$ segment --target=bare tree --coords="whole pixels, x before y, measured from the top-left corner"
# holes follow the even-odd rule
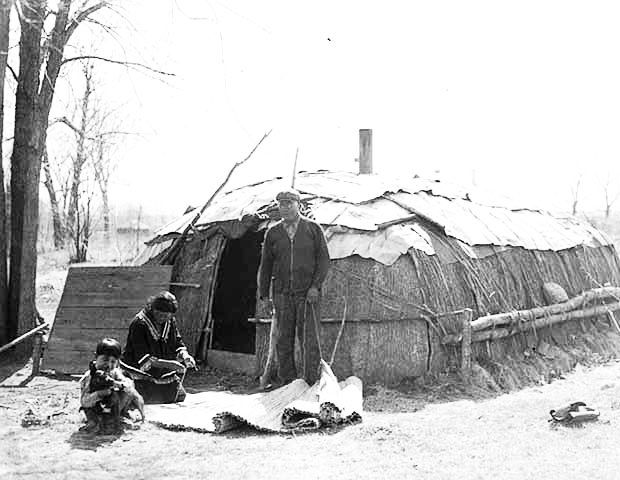
[[[94,3],[82,2],[79,11],[70,12],[72,0],[60,0],[55,11],[47,10],[47,0],[17,0],[20,23],[19,56],[19,69],[15,108],[15,129],[11,167],[11,231],[10,264],[8,292],[9,302],[7,328],[9,340],[15,338],[19,333],[33,326],[35,317],[36,270],[39,205],[39,187],[42,155],[46,142],[48,120],[58,77],[63,61],[64,51],[67,43],[81,22],[106,5],[105,1]],[[46,17],[49,13],[55,17],[50,34],[43,35]]]
[[[7,212],[4,171],[3,164],[3,140],[4,118],[4,93],[5,75],[7,68],[9,41],[10,16],[13,0],[0,0],[0,213]],[[8,246],[6,225],[4,220],[5,216],[0,219],[0,344],[6,343],[9,334],[8,329],[8,281],[7,258],[7,250]]]
[[[576,181],[575,185],[571,186],[571,191],[572,211],[572,215],[576,215],[578,208],[579,198],[581,183],[583,175],[584,174],[580,173]]]
[[[608,170],[602,184],[605,202],[605,219],[608,220],[613,206],[620,197],[620,189],[617,184],[617,182],[613,180],[611,172]]]
[[[110,29],[92,16],[97,12],[111,5],[112,1],[84,0],[77,2],[70,0],[56,0],[54,8],[48,8],[48,0],[17,0],[15,3],[20,25],[19,44],[19,68],[15,98],[13,149],[11,157],[11,182],[10,186],[11,218],[10,253],[8,288],[0,284],[1,295],[8,291],[8,314],[6,322],[6,340],[12,340],[18,333],[32,327],[35,317],[36,249],[37,244],[39,212],[39,186],[43,152],[46,146],[49,117],[61,67],[77,60],[89,58],[101,60],[135,69],[140,68],[166,74],[136,62],[120,61],[99,56],[77,55],[70,58],[65,58],[65,49],[78,27],[86,21],[110,33]],[[0,213],[6,217],[6,207]],[[8,0],[1,0],[4,7]],[[49,33],[44,29],[51,26]]]
[[[92,214],[93,189],[89,189],[84,176],[90,174],[97,184],[100,192],[103,206],[104,228],[107,237],[110,228],[109,183],[115,164],[110,157],[113,149],[115,136],[128,133],[108,127],[107,123],[114,120],[112,113],[95,93],[94,67],[87,61],[83,66],[84,90],[77,113],[79,121],[75,122],[67,116],[56,119],[49,125],[66,125],[74,135],[76,145],[60,153],[61,161],[51,166],[49,170],[54,170],[58,177],[69,183],[69,188],[62,191],[64,200],[62,210],[55,198],[56,190],[51,172],[47,172],[44,156],[45,183],[49,193],[53,211],[64,217],[65,230],[74,251],[70,261],[81,262],[86,260],[88,240],[92,231]],[[63,167],[64,160],[69,158],[68,169]],[[64,179],[62,173],[64,169]]]
[[[104,233],[106,240],[109,239],[110,229],[110,215],[109,192],[109,183],[112,175],[116,167],[116,163],[112,160],[111,155],[112,143],[102,135],[98,137],[97,146],[97,155],[95,156],[93,165],[96,180],[100,190],[102,200]]]
[[[91,206],[93,195],[92,191],[84,191],[79,194],[80,201],[75,212],[74,225],[71,237],[73,252],[71,259],[72,262],[84,262],[87,258],[89,243],[92,232],[92,219]]]
[[[42,107],[38,104],[40,67],[42,63],[40,46],[45,15],[45,1],[41,0],[19,1],[21,35],[19,42],[19,69],[15,108],[15,128],[11,166],[11,234],[9,291],[8,340],[17,337],[19,329],[26,329],[33,324],[35,316],[36,245],[38,230],[38,194],[41,152],[39,148],[42,132],[38,110]],[[67,16],[68,12],[64,15],[59,11],[59,17]]]
[[[65,233],[63,217],[59,203],[50,165],[48,150],[46,147],[43,152],[42,165],[44,176],[43,182],[49,196],[52,215],[54,244],[55,248],[59,249],[63,247],[65,242]]]

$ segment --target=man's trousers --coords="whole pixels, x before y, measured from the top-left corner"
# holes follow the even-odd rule
[[[305,294],[290,294],[274,294],[274,304],[277,321],[277,335],[276,350],[278,362],[278,376],[282,382],[287,383],[298,377],[295,361],[295,340],[296,336],[300,347],[301,357],[301,374],[310,386],[318,379],[319,366],[319,352],[315,328],[319,329],[319,303],[311,304],[307,302]]]

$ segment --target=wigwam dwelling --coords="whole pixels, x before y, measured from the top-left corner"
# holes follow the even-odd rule
[[[444,183],[417,178],[394,178],[373,174],[368,148],[368,131],[361,131],[360,173],[320,171],[298,173],[294,187],[301,192],[304,211],[324,227],[332,263],[324,288],[320,315],[323,350],[330,354],[346,306],[345,326],[333,367],[338,377],[354,374],[366,381],[388,383],[446,368],[458,355],[458,343],[463,314],[472,320],[494,314],[546,306],[542,285],[549,282],[560,285],[571,298],[595,287],[620,284],[620,266],[614,245],[606,235],[589,224],[572,217],[561,218],[541,210],[522,208]],[[138,260],[138,264],[158,264],[164,260],[172,265],[172,291],[180,298],[179,325],[191,351],[212,365],[258,374],[264,363],[268,344],[270,319],[256,309],[256,278],[264,230],[279,219],[274,199],[278,191],[290,186],[290,179],[276,178],[219,194],[187,233],[182,235],[196,215],[196,209],[157,231]],[[493,358],[495,341],[492,334],[472,353],[476,361]],[[541,332],[525,342],[552,342],[553,332]],[[168,254],[174,244],[176,255]]]

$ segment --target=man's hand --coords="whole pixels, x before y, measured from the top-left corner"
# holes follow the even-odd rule
[[[273,305],[271,300],[267,297],[260,297],[259,300],[259,310],[260,314],[265,315],[266,318],[270,318],[273,317]]]
[[[318,303],[319,297],[319,290],[315,287],[310,287],[310,288],[307,293],[307,301],[313,304],[314,304]]]

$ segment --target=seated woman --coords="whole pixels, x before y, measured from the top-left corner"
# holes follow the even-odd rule
[[[186,395],[182,382],[186,368],[196,368],[195,360],[188,352],[176,326],[174,315],[178,309],[178,303],[176,298],[171,292],[163,291],[153,297],[149,298],[145,307],[135,316],[130,325],[121,364],[125,370],[134,380],[136,388],[146,403],[167,403],[182,402]]]

